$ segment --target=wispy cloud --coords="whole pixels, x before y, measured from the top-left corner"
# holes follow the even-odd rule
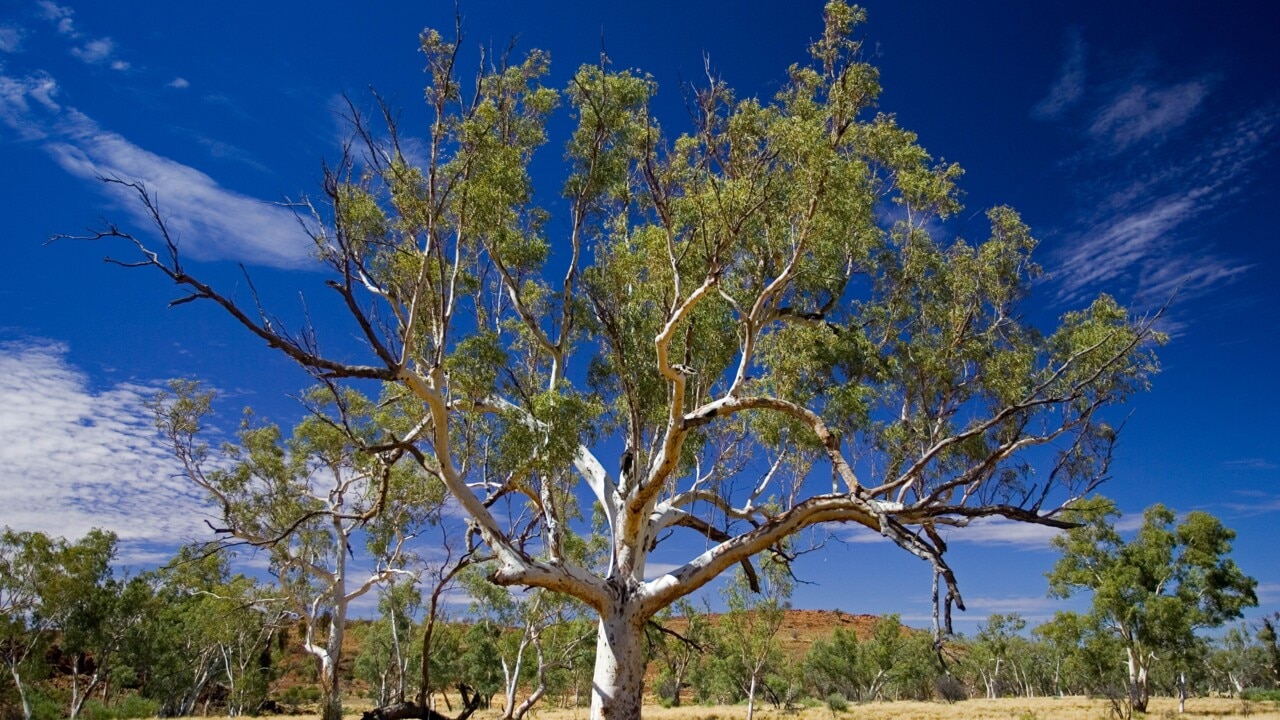
[[[1079,28],[1071,28],[1068,32],[1066,40],[1067,56],[1063,63],[1056,79],[1045,97],[1032,108],[1033,116],[1043,119],[1054,119],[1059,117],[1070,107],[1076,104],[1084,95],[1086,79],[1086,46]]]
[[[63,170],[105,188],[139,227],[150,228],[149,218],[134,196],[117,186],[103,186],[98,177],[117,177],[140,181],[159,196],[171,232],[180,239],[180,251],[195,260],[232,259],[247,263],[293,269],[311,267],[312,246],[292,211],[225,189],[205,173],[143,149],[118,134],[101,129],[94,120],[72,108],[61,108],[54,100],[58,85],[51,76],[42,73],[19,79],[0,75],[0,120],[27,140],[37,140]]]
[[[40,16],[54,25],[60,34],[78,43],[69,50],[71,55],[88,64],[95,65],[107,64],[113,70],[122,71],[131,68],[131,63],[115,57],[116,47],[114,40],[110,37],[92,38],[79,43],[87,35],[76,28],[74,17],[75,12],[71,7],[60,5],[50,0],[40,0],[37,4]]]
[[[178,89],[185,89],[190,87],[190,82],[186,79],[181,77],[177,77],[168,83],[167,82],[167,87]]]
[[[11,53],[21,52],[24,33],[21,28],[9,25],[0,25],[0,52]]]
[[[1255,470],[1272,470],[1280,468],[1280,463],[1264,458],[1246,458],[1227,461],[1221,463],[1225,466],[1232,469]]]
[[[1042,596],[978,597],[965,597],[966,608],[971,612],[977,614],[1010,614],[1017,613],[1027,620],[1035,621],[1047,619],[1056,611],[1064,608],[1064,600]]]
[[[1223,503],[1222,506],[1228,510],[1241,516],[1252,516],[1263,515],[1280,512],[1280,495],[1259,493],[1247,502],[1239,502]]]
[[[1140,141],[1161,139],[1172,130],[1186,123],[1208,94],[1209,86],[1205,80],[1195,80],[1161,88],[1143,83],[1136,84],[1112,98],[1096,115],[1089,131],[1093,137],[1103,142],[1114,152],[1121,151]]]
[[[70,52],[75,57],[89,64],[98,64],[110,58],[115,48],[114,42],[110,37],[87,41],[84,45],[72,48]]]
[[[1194,243],[1193,229],[1202,218],[1219,210],[1250,180],[1249,174],[1272,140],[1280,113],[1268,106],[1208,133],[1206,138],[1177,155],[1152,154],[1153,170],[1133,172],[1128,162],[1121,171],[1096,168],[1097,159],[1083,169],[1094,174],[1090,193],[1081,199],[1095,209],[1080,220],[1083,228],[1069,233],[1050,266],[1060,302],[1077,302],[1101,289],[1131,295],[1134,306],[1149,308],[1165,303],[1176,291],[1185,299],[1231,282],[1250,270],[1250,265],[1216,252],[1210,243]],[[1153,121],[1143,127],[1154,128],[1161,123]],[[1148,135],[1159,131],[1147,128]]]
[[[1048,526],[1014,521],[1003,518],[979,518],[965,527],[951,530],[946,539],[950,543],[971,543],[981,545],[991,545],[1010,546],[1027,550],[1051,550],[1051,541],[1062,531]]]
[[[1268,606],[1280,601],[1280,583],[1260,583],[1255,590],[1259,603],[1264,606]]]
[[[17,78],[0,75],[0,121],[16,132],[21,139],[32,140],[44,138],[46,134],[32,118],[36,109],[32,105],[32,101],[45,112],[56,113],[62,109],[54,99],[58,92],[57,82],[45,72],[38,72],[21,78]]]
[[[201,133],[191,133],[191,137],[205,149],[211,157],[243,164],[263,173],[270,173],[270,169],[254,158],[251,154],[236,146],[226,142],[209,137]]]
[[[1019,522],[1002,518],[977,518],[967,526],[947,529],[943,531],[944,538],[949,544],[968,543],[979,545],[1010,546],[1030,550],[1051,550],[1051,539],[1062,531],[1048,526]],[[888,543],[892,541],[879,534],[862,528],[857,528],[844,535],[843,539],[847,542],[861,544]]]
[[[144,403],[157,388],[127,381],[95,389],[82,371],[67,361],[68,347],[55,342],[36,340],[11,340],[0,344],[0,438],[0,462],[6,469],[0,476],[0,525],[46,532],[58,536],[79,537],[95,526],[115,532],[134,553],[146,554],[154,543],[172,544],[209,534],[201,522],[206,515],[198,495],[178,476],[179,466],[164,447]]]
[[[38,0],[37,5],[41,16],[55,25],[58,31],[62,34],[74,38],[79,37],[79,33],[75,29],[73,20],[74,10],[66,6],[61,6],[50,0]]]

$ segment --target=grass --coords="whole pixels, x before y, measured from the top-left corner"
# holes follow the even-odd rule
[[[1110,705],[1106,700],[1078,697],[1052,698],[1032,698],[974,699],[950,704],[927,702],[907,702],[850,704],[847,710],[834,713],[825,706],[812,707],[788,714],[769,706],[757,707],[756,720],[1104,720],[1110,716]],[[1211,720],[1221,718],[1249,718],[1253,720],[1280,720],[1280,704],[1269,702],[1246,702],[1233,698],[1193,698],[1188,700],[1186,714],[1178,715],[1176,699],[1153,697],[1146,718],[1159,719]],[[644,709],[645,720],[745,720],[745,706],[685,706],[674,708],[647,705]],[[589,720],[588,708],[566,709],[540,706],[530,713],[529,720]],[[474,720],[494,720],[501,715],[500,708],[476,712]],[[310,720],[314,715],[265,716],[258,720]],[[360,710],[367,709],[367,702],[352,704],[358,711],[348,717],[358,720]]]

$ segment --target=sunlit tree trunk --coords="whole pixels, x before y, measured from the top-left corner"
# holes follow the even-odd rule
[[[623,602],[616,602],[603,610],[598,624],[596,661],[593,679],[591,713],[592,720],[640,720],[645,667],[644,648],[644,619]]]

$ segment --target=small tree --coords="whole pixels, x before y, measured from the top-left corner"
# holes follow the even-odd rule
[[[1007,683],[1004,677],[1017,671],[1009,667],[1013,660],[1011,656],[1011,646],[1016,642],[1017,634],[1025,628],[1026,623],[1017,613],[1009,615],[993,614],[979,628],[975,641],[971,646],[971,658],[982,680],[987,698],[996,698],[1006,694]]]
[[[862,648],[854,631],[837,626],[830,637],[815,640],[803,661],[809,683],[816,697],[827,698],[838,696],[844,699],[862,699],[868,683],[862,675],[863,664],[860,660]]]
[[[0,657],[9,672],[21,705],[24,720],[32,720],[32,709],[28,694],[31,670],[41,659],[48,640],[53,617],[41,611],[42,590],[46,582],[57,573],[54,542],[44,533],[15,531],[5,527],[0,537]]]
[[[758,593],[752,590],[752,581],[739,570],[721,592],[728,610],[721,615],[715,629],[717,649],[733,682],[739,685],[747,702],[746,719],[753,720],[757,693],[768,674],[777,669],[782,660],[776,638],[788,610],[793,584],[785,568],[779,562],[765,561],[765,577]]]
[[[1270,616],[1263,616],[1262,625],[1258,632],[1258,640],[1263,647],[1267,657],[1267,664],[1270,675],[1271,685],[1275,687],[1280,687],[1280,640],[1278,640],[1277,626],[1280,626],[1280,611]]]
[[[361,652],[355,663],[355,675],[368,683],[371,689],[370,694],[379,707],[405,702],[410,686],[419,683],[421,676],[422,646],[414,634],[414,619],[422,605],[422,597],[415,582],[411,581],[387,582],[379,590],[379,618],[365,628],[361,644]]]
[[[237,444],[224,444],[223,457],[215,461],[201,440],[203,418],[210,412],[212,396],[191,383],[174,381],[171,394],[160,394],[153,403],[158,426],[183,464],[188,478],[205,491],[221,512],[227,544],[246,544],[269,551],[272,570],[292,610],[304,621],[304,648],[318,661],[325,720],[342,720],[339,666],[349,604],[397,574],[404,574],[404,545],[442,500],[441,487],[413,465],[398,462],[405,452],[399,446],[382,453],[368,449],[378,443],[383,427],[397,423],[393,417],[374,422],[375,406],[354,390],[323,386],[306,395],[313,414],[298,425],[287,442],[276,425],[244,423]],[[349,563],[361,536],[377,567],[357,580]]]
[[[1174,512],[1160,504],[1146,509],[1143,524],[1132,541],[1125,542],[1112,523],[1121,514],[1109,500],[1099,499],[1080,504],[1074,514],[1083,524],[1054,539],[1054,546],[1063,553],[1049,576],[1051,594],[1062,598],[1084,589],[1092,592],[1091,616],[1095,626],[1116,637],[1124,648],[1127,679],[1127,700],[1135,711],[1145,712],[1148,703],[1150,672],[1154,662],[1173,659],[1195,643],[1195,634],[1198,629],[1215,627],[1240,616],[1242,609],[1256,605],[1256,581],[1244,574],[1229,556],[1235,533],[1206,512],[1193,511],[1177,524]],[[1179,680],[1180,699],[1185,699],[1185,679]]]
[[[670,609],[656,617],[649,629],[649,643],[650,651],[660,664],[657,693],[677,708],[681,703],[681,690],[690,677],[694,675],[711,640],[711,628],[705,613],[700,612],[689,599],[681,599]],[[678,619],[682,627],[678,633],[670,627],[671,622]]]

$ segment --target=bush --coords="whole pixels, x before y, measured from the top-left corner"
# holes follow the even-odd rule
[[[30,707],[33,720],[61,720],[65,715],[63,704],[51,697],[31,687],[27,692],[27,699]]]
[[[295,707],[315,703],[320,700],[321,694],[319,688],[313,686],[301,685],[288,687],[280,693],[279,700],[280,703]]]
[[[844,696],[838,693],[832,693],[826,697],[826,704],[833,714],[847,711],[848,707],[848,701]]]
[[[1241,697],[1246,700],[1253,701],[1261,701],[1280,702],[1280,689],[1248,688],[1242,692]]]
[[[131,720],[141,718],[152,718],[157,716],[160,708],[160,702],[137,695],[128,695],[113,708],[113,716],[119,720]]]
[[[952,703],[967,699],[967,689],[962,681],[951,675],[947,674],[938,677],[935,681],[935,689],[938,697],[948,703]]]

